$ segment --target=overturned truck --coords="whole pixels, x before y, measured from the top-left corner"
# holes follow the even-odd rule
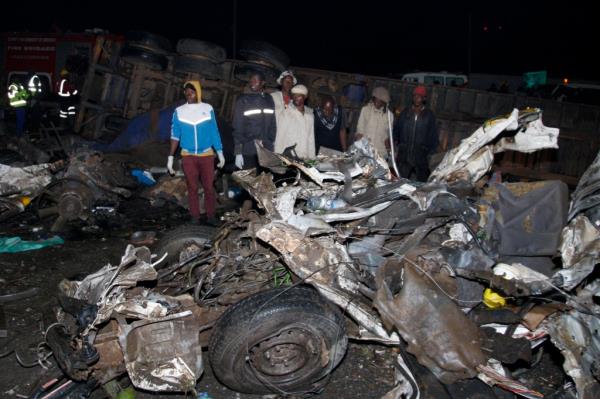
[[[569,204],[567,187],[563,182],[503,183],[488,177],[496,153],[508,150],[528,152],[557,147],[558,129],[543,126],[540,109],[514,110],[510,115],[490,120],[445,156],[426,184],[393,177],[388,164],[365,139],[356,142],[346,154],[323,149],[315,162],[270,152],[256,142],[262,173],[246,169],[233,175],[256,201],[257,209],[248,200],[239,211],[225,214],[221,228],[185,226],[166,234],[155,249],[128,247],[119,266],[108,265],[80,281],[62,281],[58,322],[49,329],[45,338],[62,370],[73,380],[104,384],[126,372],[136,388],[157,392],[192,391],[205,366],[201,348],[208,348],[208,359],[218,379],[233,390],[250,393],[307,394],[320,392],[332,370],[343,360],[349,338],[374,341],[398,347],[395,388],[384,398],[464,397],[464,392],[445,389],[443,395],[429,392],[421,377],[424,371],[448,388],[463,381],[480,381],[507,391],[505,396],[480,390],[481,397],[543,397],[540,393],[520,381],[514,367],[534,367],[541,347],[550,341],[564,354],[564,369],[573,381],[564,387],[565,393],[591,399],[599,396],[597,317],[598,280],[590,278],[598,258],[598,159],[582,179]]]

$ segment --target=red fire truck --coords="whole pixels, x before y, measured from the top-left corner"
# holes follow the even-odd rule
[[[80,75],[84,75],[97,39],[101,35],[117,42],[124,41],[124,37],[117,35],[112,35],[100,30],[95,30],[83,33],[32,33],[26,32],[4,33],[0,36],[1,43],[0,50],[0,57],[3,66],[2,76],[6,85],[16,81],[26,84],[29,76],[35,73],[40,77],[44,93],[50,93],[54,91],[55,81],[60,78],[60,70],[65,67],[71,72]]]

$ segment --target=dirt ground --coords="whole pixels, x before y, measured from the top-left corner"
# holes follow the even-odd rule
[[[0,254],[0,295],[24,291],[34,287],[40,289],[36,296],[19,301],[2,304],[8,332],[8,338],[0,338],[0,374],[0,398],[10,398],[27,397],[32,388],[44,375],[45,370],[41,366],[23,367],[17,362],[16,353],[25,365],[29,366],[35,362],[35,349],[42,340],[43,332],[54,321],[53,310],[58,304],[55,295],[57,285],[61,279],[83,277],[109,263],[118,264],[134,230],[132,226],[124,229],[110,229],[92,234],[76,234],[69,236],[64,245],[13,254]],[[393,386],[393,350],[384,346],[359,343],[351,343],[347,354],[341,365],[334,371],[326,388],[318,397],[327,398],[379,398]],[[205,392],[215,399],[236,398],[261,398],[262,396],[239,394],[226,388],[215,379],[209,365],[205,363],[205,373],[197,382],[197,392]],[[24,239],[34,239],[32,228],[37,225],[28,223],[0,227],[0,235],[20,235]],[[170,225],[154,220],[147,223],[143,228],[168,229]],[[137,398],[166,397],[162,394],[138,392]],[[168,221],[173,225],[183,223],[183,219],[172,218]],[[107,396],[98,389],[92,397],[102,398]],[[185,396],[177,395],[166,395],[175,398]],[[128,384],[126,379],[121,384]]]

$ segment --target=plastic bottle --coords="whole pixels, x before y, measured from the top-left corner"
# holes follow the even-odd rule
[[[227,193],[229,199],[234,199],[240,195],[241,193],[241,189],[238,187],[232,187],[230,188],[229,189]]]
[[[318,196],[314,197],[310,197],[307,201],[307,207],[313,211],[322,210],[330,210],[343,208],[347,206],[347,204],[344,200],[340,199],[329,198],[325,196]]]

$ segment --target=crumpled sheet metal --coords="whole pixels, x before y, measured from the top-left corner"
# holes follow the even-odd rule
[[[596,227],[583,215],[579,215],[568,224],[563,230],[561,237],[560,250],[562,259],[563,269],[557,272],[553,277],[554,280],[562,281],[561,286],[565,289],[570,290],[574,288],[594,270],[596,264],[600,262],[600,233]]]
[[[35,196],[41,192],[53,179],[52,170],[53,165],[48,163],[43,164],[34,165],[21,168],[0,164],[0,196],[6,196],[16,194],[31,196]]]
[[[426,277],[415,270],[403,260],[401,264],[389,262],[380,268],[376,279],[377,291],[374,303],[386,325],[396,327],[402,337],[408,344],[407,350],[417,357],[418,361],[425,366],[443,383],[449,384],[461,379],[477,377],[477,366],[486,364],[487,359],[482,350],[477,326],[467,318],[460,308]]]
[[[493,162],[493,154],[507,150],[511,150],[529,153],[546,148],[558,148],[559,129],[544,126],[541,120],[541,111],[537,109],[526,110],[519,113],[519,109],[514,109],[508,117],[494,119],[485,123],[470,136],[462,141],[459,146],[447,152],[442,161],[432,173],[429,178],[429,182],[447,182],[459,180],[465,180],[473,184],[483,176],[490,168]],[[520,122],[525,124],[525,129],[517,133],[514,137],[501,139],[496,145],[488,144],[505,130],[513,131],[519,128]]]
[[[552,317],[552,322],[546,323],[550,333],[551,340],[558,348],[564,357],[563,368],[568,375],[573,378],[577,389],[578,399],[594,399],[600,397],[600,385],[598,381],[600,366],[600,329],[600,320],[597,316],[584,314],[574,310],[567,313],[562,313]]]
[[[356,283],[351,282],[355,279],[345,277],[349,272],[346,265],[353,264],[344,246],[334,241],[332,237],[327,236],[317,237],[305,237],[301,231],[283,222],[273,221],[256,232],[256,237],[269,244],[281,254],[287,266],[297,275],[301,278],[310,279],[309,281],[316,281],[325,285],[339,286],[352,292],[357,288]]]
[[[273,182],[271,174],[260,173],[257,177],[253,169],[235,171],[232,175],[235,181],[239,183],[256,200],[259,206],[264,209],[269,217],[276,220],[281,220],[281,216],[278,211],[275,197],[277,190]]]
[[[352,295],[330,286],[314,280],[307,280],[314,285],[323,296],[333,302],[347,313],[362,327],[366,329],[370,334],[364,338],[370,341],[375,341],[390,345],[399,344],[399,335],[395,332],[388,333],[377,314],[370,308],[359,301]]]
[[[118,268],[108,265],[97,272],[88,276],[81,282],[65,281],[61,282],[61,290],[67,295],[99,305],[96,318],[83,332],[83,336],[113,318],[119,322],[118,342],[123,352],[125,367],[133,384],[138,388],[161,392],[170,391],[191,391],[203,371],[202,352],[198,334],[202,327],[203,319],[199,309],[190,295],[172,297],[136,287],[139,282],[156,280],[157,273],[150,261],[150,251],[145,247],[136,248],[129,244]],[[138,319],[132,323],[128,323],[125,319]]]
[[[182,391],[187,392],[192,390],[197,379],[195,372],[189,366],[179,355],[172,358],[157,366],[151,367],[139,362],[126,362],[125,364],[130,379],[136,388],[143,389],[155,392],[177,392]],[[203,370],[202,365],[199,369]],[[200,353],[200,359],[202,358]]]
[[[483,147],[485,146],[502,132],[507,129],[513,130],[518,127],[518,110],[515,108],[507,118],[497,119],[489,126],[483,125],[479,128],[469,137],[461,141],[460,145],[447,152],[441,162],[431,174],[428,181],[437,182],[447,181],[454,175],[461,172],[461,170],[466,170],[466,176],[460,176],[469,178],[470,182],[476,181],[474,173],[480,174],[481,169],[493,161],[493,152],[488,148],[486,156],[481,152]],[[479,167],[475,168],[469,164],[474,161],[477,162]]]
[[[570,220],[585,210],[596,207],[600,204],[600,195],[597,194],[600,189],[600,151],[594,160],[581,177],[575,190],[572,194],[572,201],[570,205],[568,220]]]
[[[204,320],[201,309],[196,306],[193,299],[189,294],[170,299],[180,302],[180,309],[188,309],[154,321],[141,320],[127,325],[123,318],[119,318],[120,327],[123,332],[118,339],[123,350],[126,369],[133,384],[138,388],[158,392],[189,392],[193,390],[197,379],[201,376],[203,369],[202,349],[198,333],[202,329]]]
[[[495,154],[504,151],[517,151],[525,153],[529,153],[537,151],[541,149],[554,148],[558,148],[558,143],[559,129],[545,126],[542,121],[541,114],[539,118],[527,123],[526,129],[518,132],[514,137],[508,138],[502,138],[494,147],[493,151]]]

